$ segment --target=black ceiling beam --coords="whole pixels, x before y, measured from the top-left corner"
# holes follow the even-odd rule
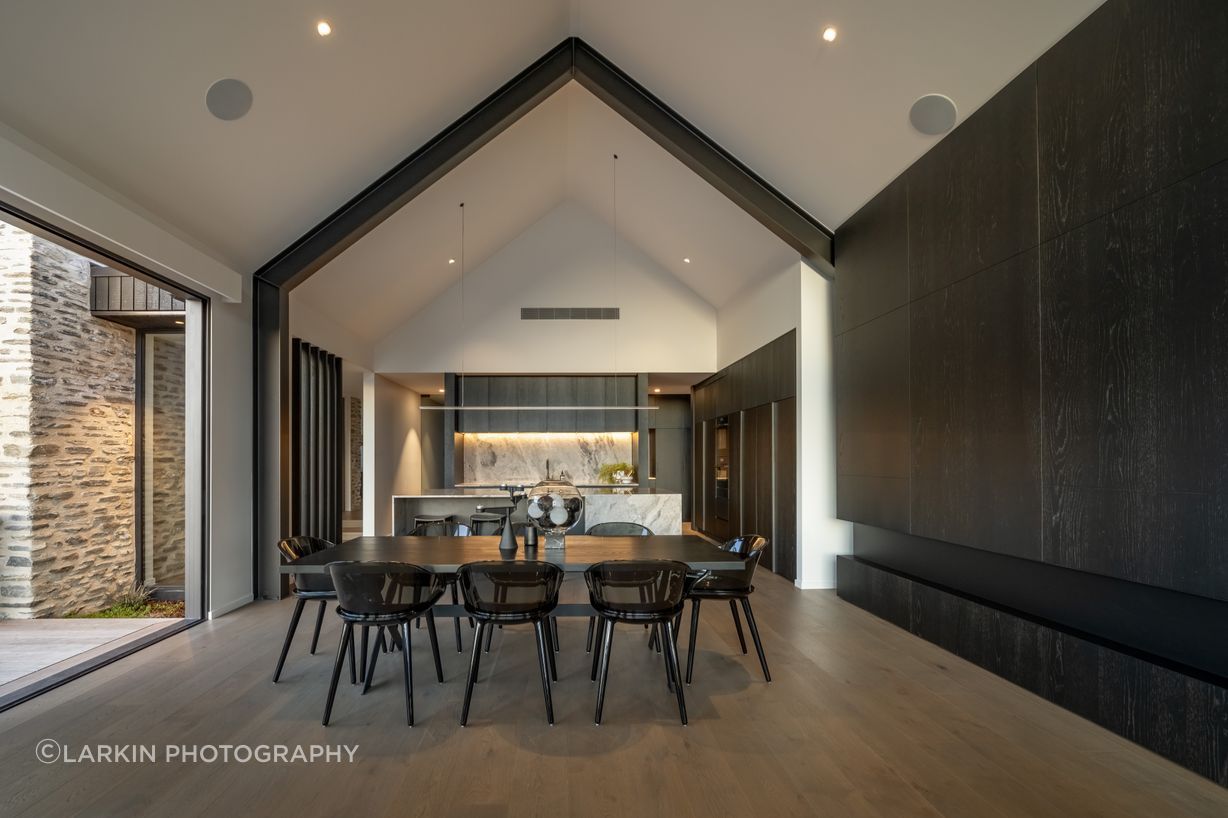
[[[402,207],[573,78],[810,261],[832,262],[832,234],[829,230],[586,43],[575,37],[565,40],[344,205],[256,272],[257,279],[291,290]]]
[[[256,277],[279,287],[293,289],[399,209],[452,170],[570,80],[572,73],[572,42],[568,40],[558,45],[357,195],[256,272]]]
[[[574,76],[579,83],[626,119],[810,261],[831,263],[833,233],[581,39],[575,38]]]

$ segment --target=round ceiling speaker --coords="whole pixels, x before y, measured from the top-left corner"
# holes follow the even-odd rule
[[[950,98],[940,94],[928,94],[918,98],[911,107],[909,116],[912,126],[922,134],[931,135],[938,135],[946,133],[954,127],[957,117],[956,105]]]
[[[249,86],[240,80],[231,78],[225,78],[217,81],[211,85],[206,94],[206,105],[208,109],[216,118],[227,121],[237,120],[247,114],[252,105],[253,95]]]

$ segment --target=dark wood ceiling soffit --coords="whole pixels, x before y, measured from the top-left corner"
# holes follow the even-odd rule
[[[831,232],[582,40],[570,37],[548,52],[341,207],[257,271],[256,278],[284,289],[293,289],[462,162],[573,78],[810,261],[831,262]]]

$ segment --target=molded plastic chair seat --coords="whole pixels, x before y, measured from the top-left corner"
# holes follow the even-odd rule
[[[470,526],[462,523],[454,522],[451,517],[436,517],[432,518],[416,517],[415,520],[430,520],[415,526],[410,536],[471,536],[473,532]],[[457,575],[444,573],[438,575],[451,595],[451,604],[459,604],[458,595],[455,583]],[[454,621],[454,630],[456,649],[458,653],[463,652],[463,645],[461,636],[460,619],[458,616]],[[471,627],[474,622],[470,621]]]
[[[316,600],[320,602],[309,653],[315,654],[327,602],[337,598],[331,577],[326,574],[304,573],[293,575],[296,603],[275,669],[272,682],[278,682],[305,605],[307,601]],[[332,542],[312,536],[297,536],[278,541],[278,549],[285,563],[334,547]],[[351,668],[352,682],[356,680],[355,671]]]
[[[681,683],[674,631],[675,617],[681,613],[689,576],[700,577],[690,572],[686,563],[666,560],[622,560],[597,563],[585,571],[585,580],[589,590],[590,603],[600,618],[600,651],[595,652],[591,678],[598,682],[595,722],[600,726],[614,631],[617,621],[650,624],[664,650],[667,686],[675,692],[681,721],[685,725],[687,721],[684,695]]]
[[[741,555],[744,561],[741,568],[714,572],[694,586],[687,594],[692,606],[686,682],[690,685],[692,678],[700,613],[701,600],[727,600],[731,611],[742,652],[748,653],[737,608],[740,603],[752,636],[766,681],[770,682],[771,678],[761,640],[749,598],[754,591],[752,582],[754,573],[761,556],[768,544],[768,539],[757,535],[746,535],[729,540],[722,546],[722,550]]]
[[[422,615],[427,616],[437,675],[442,683],[442,669],[440,664],[431,608],[443,595],[445,588],[442,578],[419,566],[405,563],[348,561],[330,563],[327,568],[337,590],[338,604],[337,612],[344,624],[322,723],[328,726],[343,658],[348,648],[352,651],[354,626],[364,627],[364,637],[368,628],[377,626],[381,638],[377,639],[366,668],[363,694],[370,688],[381,647],[384,628],[398,632],[402,656],[405,688],[407,722],[411,727],[414,722],[411,647],[409,622]]]
[[[627,522],[603,522],[591,526],[586,533],[589,536],[651,536],[653,532],[647,527],[637,523]],[[596,621],[595,617],[589,617],[586,639],[586,651],[591,653]]]
[[[479,671],[482,635],[497,625],[532,624],[535,632],[545,705],[549,724],[554,724],[551,689],[551,680],[557,681],[550,630],[544,624],[558,604],[559,592],[564,577],[562,569],[552,563],[511,560],[471,563],[459,567],[458,578],[466,611],[478,621],[478,630],[475,639],[460,722],[462,726],[467,724],[473,688]]]
[[[508,519],[505,515],[497,513],[475,512],[470,517],[470,526],[474,535],[483,536],[496,536],[500,535]]]

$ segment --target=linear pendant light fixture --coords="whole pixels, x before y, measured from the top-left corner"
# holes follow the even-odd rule
[[[424,411],[456,411],[460,412],[475,411],[567,411],[657,410],[658,406],[624,405],[548,406],[469,406],[464,403],[465,379],[465,303],[464,290],[465,268],[465,215],[464,202],[458,206],[460,218],[460,246],[459,259],[460,269],[459,294],[461,339],[460,354],[460,371],[458,375],[459,390],[458,403],[441,405],[437,404],[427,404],[420,407]]]

